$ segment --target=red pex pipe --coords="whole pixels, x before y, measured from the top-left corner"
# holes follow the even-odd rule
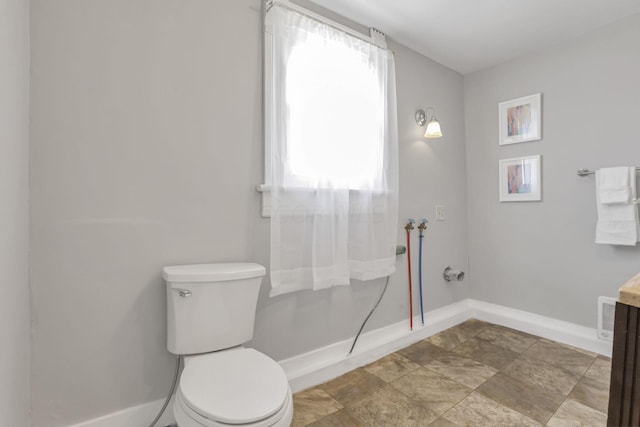
[[[414,228],[410,222],[406,228],[407,236],[407,252],[408,272],[409,294],[410,323],[410,329],[413,330],[413,323],[412,292],[412,284],[411,265],[411,261],[410,238],[410,230]]]

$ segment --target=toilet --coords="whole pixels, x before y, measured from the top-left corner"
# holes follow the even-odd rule
[[[184,356],[184,368],[180,377],[173,407],[173,412],[179,427],[223,426],[262,427],[288,427],[291,423],[293,412],[293,399],[286,375],[279,364],[267,356],[253,349],[241,346],[253,338],[256,305],[262,278],[265,274],[265,267],[250,263],[219,263],[175,266],[164,267],[163,274],[167,288],[168,349],[171,353]]]

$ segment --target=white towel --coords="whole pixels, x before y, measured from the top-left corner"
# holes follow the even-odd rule
[[[631,177],[629,171],[629,167],[614,167],[610,168],[605,168],[598,171],[599,178],[597,190],[599,194],[601,204],[628,204],[631,200],[631,195],[630,180],[635,181],[635,172]]]
[[[629,185],[629,197],[626,203],[622,204],[602,204],[600,186],[605,183],[611,183],[612,181],[606,179],[607,173],[606,169],[596,171],[596,193],[598,220],[596,227],[596,243],[603,244],[634,246],[640,239],[640,224],[637,205],[633,203],[636,198],[636,176],[635,167],[625,167],[627,178]],[[622,182],[619,178],[616,178],[618,183]]]

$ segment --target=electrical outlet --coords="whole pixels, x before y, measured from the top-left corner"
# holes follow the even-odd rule
[[[439,221],[445,221],[446,217],[446,213],[445,206],[441,205],[436,205],[436,220]]]

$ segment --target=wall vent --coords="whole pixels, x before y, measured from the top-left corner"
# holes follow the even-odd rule
[[[601,296],[598,299],[598,323],[597,330],[598,338],[609,341],[613,341],[613,335],[615,311],[615,305],[618,299],[614,298]]]

